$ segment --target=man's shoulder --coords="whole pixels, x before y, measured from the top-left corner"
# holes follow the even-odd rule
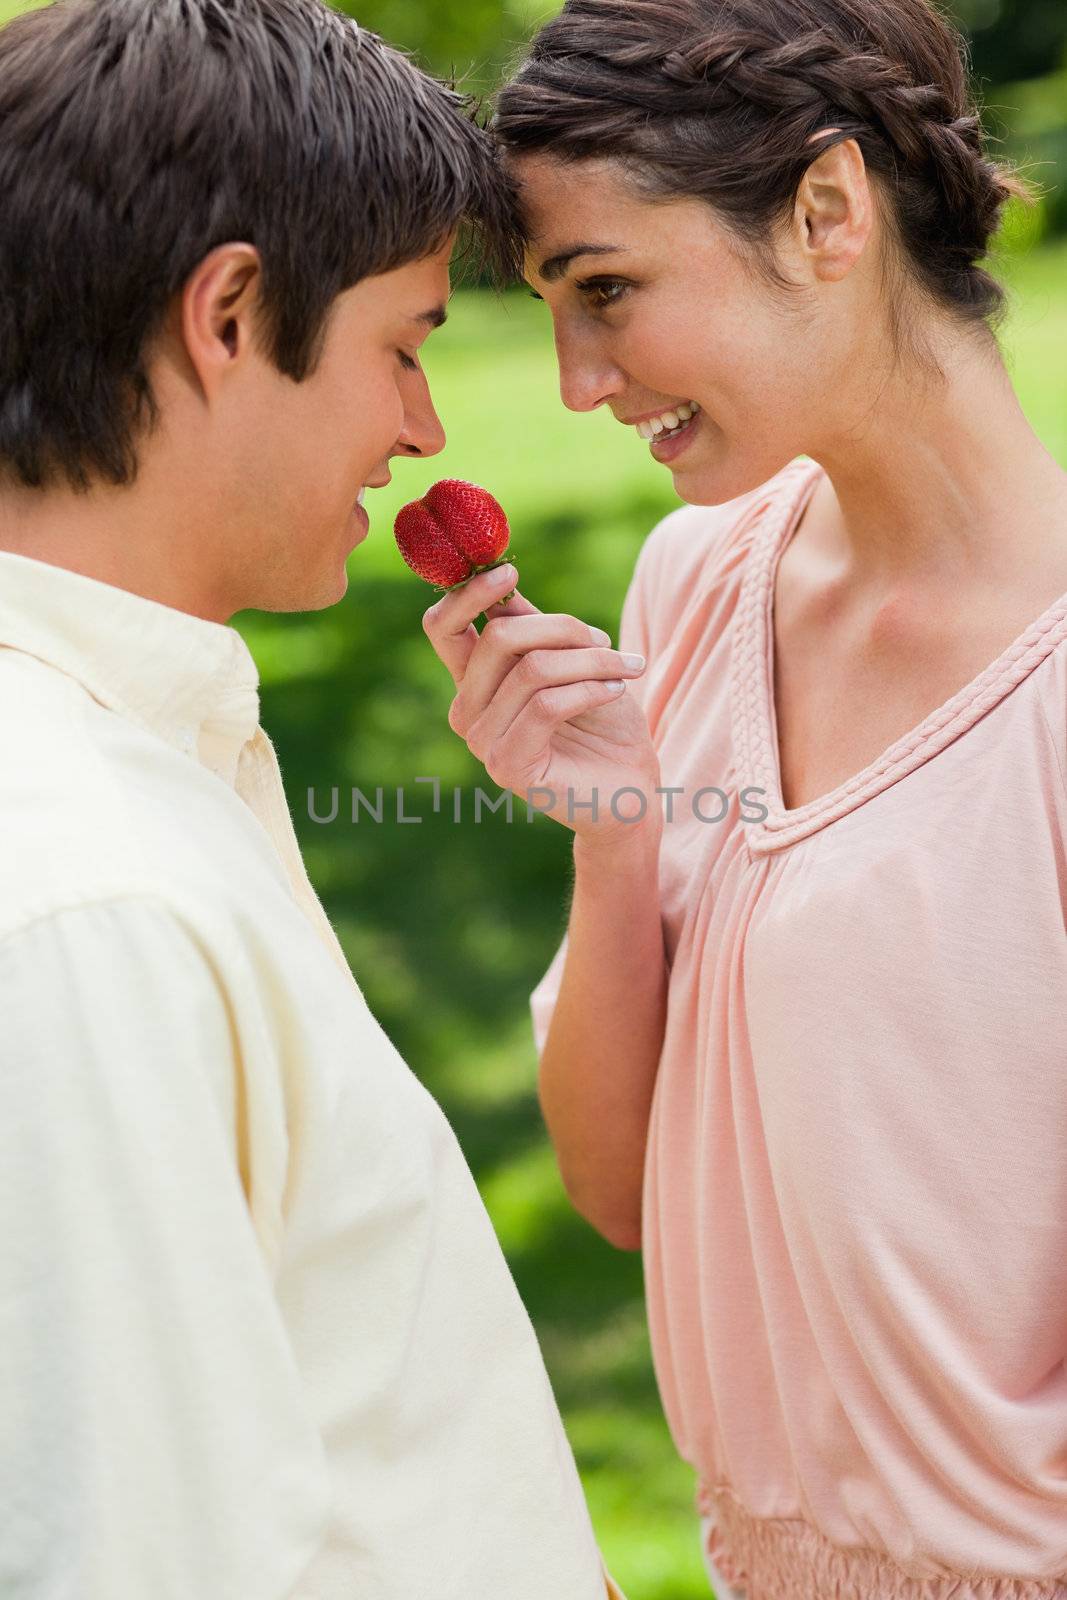
[[[202,904],[206,913],[225,914],[227,904],[243,893],[253,900],[257,888],[283,887],[284,874],[256,820],[228,785],[152,731],[98,704],[77,680],[17,652],[0,650],[0,723],[6,756],[0,774],[0,935],[53,909],[140,893]]]

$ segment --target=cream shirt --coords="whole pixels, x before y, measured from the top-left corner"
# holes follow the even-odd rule
[[[304,870],[272,746],[259,724],[258,670],[238,632],[39,560],[0,551],[0,1223],[0,1591],[7,1600],[590,1600],[603,1600],[607,1580],[534,1332],[449,1123],[372,1016]]]

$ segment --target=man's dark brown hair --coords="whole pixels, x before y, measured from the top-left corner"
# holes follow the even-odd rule
[[[34,487],[130,482],[136,473],[136,440],[159,420],[145,365],[171,299],[204,256],[221,243],[244,240],[258,248],[262,270],[259,340],[279,370],[298,382],[313,371],[321,354],[330,306],[340,292],[363,279],[435,253],[461,224],[471,223],[491,252],[500,236],[506,193],[494,149],[466,98],[422,73],[408,58],[318,0],[57,0],[0,28],[0,477]]]
[[[621,161],[638,191],[650,199],[699,198],[707,201],[770,284],[788,293],[773,256],[772,231],[789,216],[804,171],[823,150],[848,138],[857,140],[883,206],[893,247],[888,301],[898,341],[904,332],[899,289],[917,288],[928,300],[973,328],[992,327],[1003,308],[1003,290],[981,263],[1009,195],[1031,198],[1030,185],[990,157],[969,81],[965,42],[931,0],[567,0],[561,14],[542,28],[521,68],[500,94],[492,127],[504,146],[517,154],[541,150],[566,162],[608,156]]]

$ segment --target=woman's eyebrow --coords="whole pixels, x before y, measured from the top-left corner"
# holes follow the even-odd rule
[[[574,244],[545,260],[540,269],[539,276],[547,282],[554,282],[564,276],[573,260],[584,255],[600,256],[619,253],[626,254],[625,247],[612,244],[600,245],[582,242]]]
[[[441,327],[447,320],[447,313],[444,305],[439,305],[431,309],[411,316],[409,320],[426,324],[433,329]]]

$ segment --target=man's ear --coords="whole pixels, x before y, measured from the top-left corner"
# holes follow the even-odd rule
[[[864,159],[856,139],[847,139],[823,152],[809,166],[800,183],[795,201],[793,222],[794,242],[812,277],[825,282],[839,281],[847,275],[864,249],[873,225],[873,198]]]
[[[183,288],[180,305],[180,331],[185,353],[206,395],[212,394],[254,342],[262,277],[259,254],[251,244],[233,242],[216,247],[194,269]]]

